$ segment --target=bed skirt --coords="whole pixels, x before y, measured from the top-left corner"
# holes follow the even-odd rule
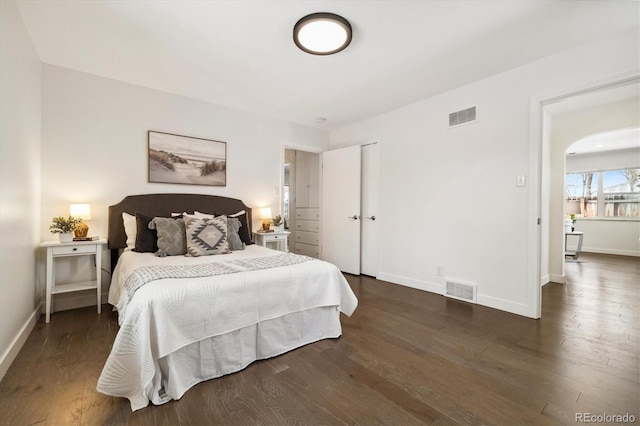
[[[222,335],[211,337],[188,345],[160,359],[155,361],[155,374],[151,382],[146,387],[143,395],[114,395],[129,397],[133,411],[147,406],[149,401],[157,405],[181,398],[185,392],[198,383],[242,370],[254,361],[273,357],[305,345],[327,338],[337,338],[342,334],[338,307],[333,306],[310,309],[285,315],[281,317],[265,321]]]

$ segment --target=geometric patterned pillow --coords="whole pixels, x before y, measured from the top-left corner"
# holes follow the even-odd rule
[[[186,241],[187,251],[186,256],[191,256],[195,257],[200,256],[230,253],[227,236],[227,219],[224,215],[220,217],[211,219],[199,219],[188,217],[184,218],[186,231]]]
[[[180,218],[176,219],[172,218],[156,217],[150,222],[149,227],[155,227],[157,234],[157,238],[158,252],[156,252],[156,256],[167,256],[186,255],[186,236],[184,219]]]

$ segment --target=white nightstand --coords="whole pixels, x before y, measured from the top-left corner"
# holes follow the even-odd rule
[[[276,249],[284,252],[288,252],[288,237],[291,233],[287,231],[275,232],[264,233],[258,232],[254,233],[254,237],[256,244],[267,247],[267,243],[275,243]]]
[[[97,293],[97,307],[98,313],[101,313],[101,261],[103,246],[108,242],[104,239],[99,240],[78,242],[62,243],[55,241],[48,241],[44,242],[39,246],[47,248],[46,275],[46,323],[50,323],[50,317],[52,305],[52,295],[77,291],[95,289]],[[96,280],[73,283],[62,284],[55,284],[55,265],[54,258],[77,256],[83,256],[86,255],[95,255]]]

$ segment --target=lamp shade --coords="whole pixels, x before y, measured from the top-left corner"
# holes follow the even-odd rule
[[[569,215],[572,214],[576,215],[581,214],[581,200],[569,200],[565,201],[565,214]]]
[[[272,218],[272,214],[270,206],[265,208],[261,208],[260,211],[260,219],[264,220],[266,219],[270,219]]]
[[[70,204],[70,215],[75,218],[78,218],[84,220],[91,220],[91,211],[90,204]]]

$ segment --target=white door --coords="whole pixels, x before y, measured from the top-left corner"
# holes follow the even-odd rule
[[[308,164],[307,163],[308,171],[308,207],[313,208],[319,208],[320,198],[320,172],[319,168],[320,164],[320,159],[319,154],[313,153],[309,153]]]
[[[360,271],[360,217],[361,187],[361,147],[358,145],[322,153],[322,211],[321,215],[322,225],[322,254],[321,258],[336,265],[341,271],[358,275]]]
[[[370,276],[377,277],[379,266],[379,243],[380,209],[379,191],[380,183],[380,166],[379,143],[374,143],[362,146],[362,171],[361,186],[362,196],[361,203],[362,207],[361,240],[361,273]]]

